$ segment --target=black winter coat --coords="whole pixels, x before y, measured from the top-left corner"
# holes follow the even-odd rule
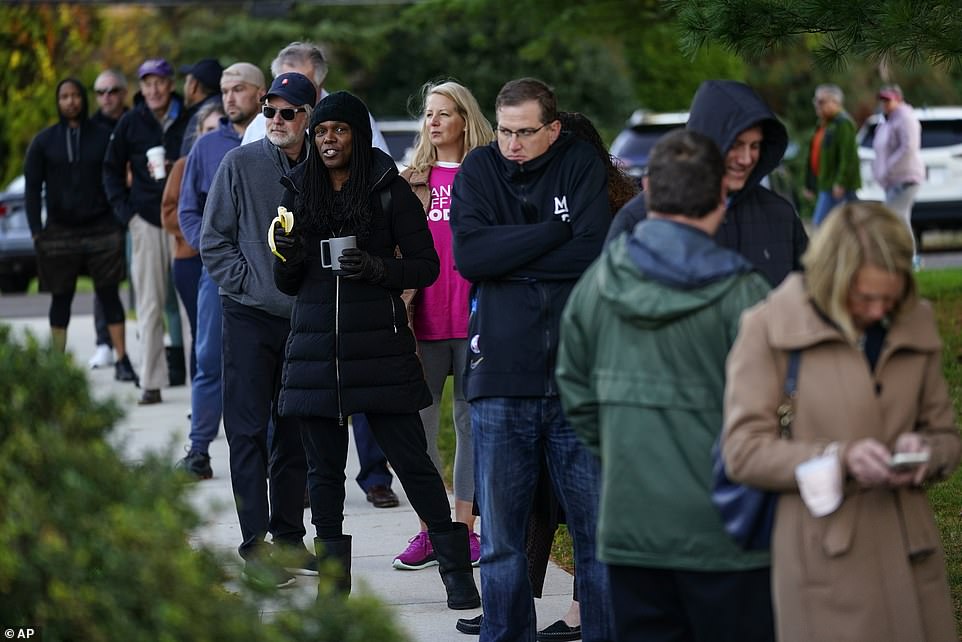
[[[349,415],[360,412],[394,414],[413,413],[433,403],[417,354],[414,336],[407,324],[406,309],[399,295],[404,289],[428,287],[435,281],[441,268],[421,203],[398,173],[393,159],[374,148],[370,202],[374,217],[370,237],[358,241],[359,248],[379,257],[385,262],[385,278],[377,285],[334,275],[330,268],[321,267],[319,241],[329,236],[308,235],[303,238],[308,258],[297,267],[275,260],[274,273],[276,286],[284,293],[296,296],[284,362],[279,407],[280,416],[327,417],[345,421]],[[304,164],[294,170],[283,204],[293,211],[294,187],[300,183]],[[381,190],[390,190],[390,204],[387,213],[382,207]],[[395,258],[395,247],[400,249],[403,258]],[[296,233],[298,212],[294,211]]]

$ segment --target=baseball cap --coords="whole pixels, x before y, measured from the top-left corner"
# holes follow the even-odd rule
[[[261,70],[253,64],[245,62],[237,62],[224,69],[220,79],[221,86],[226,84],[242,82],[260,88],[265,87],[265,79]]]
[[[878,93],[878,99],[893,100],[891,99],[900,100],[904,97],[903,96],[901,88],[897,85],[886,85]]]
[[[317,90],[312,81],[302,74],[294,72],[288,72],[278,75],[273,81],[269,90],[259,99],[262,101],[273,96],[279,97],[296,106],[308,104],[314,106],[316,102]]]
[[[149,75],[155,75],[163,77],[171,77],[175,74],[172,67],[164,58],[157,58],[155,59],[148,59],[143,62],[138,69],[138,78],[142,79]]]
[[[215,59],[209,58],[198,60],[194,65],[188,65],[180,67],[180,72],[184,74],[190,74],[204,86],[211,89],[219,89],[221,76],[223,69],[219,62]]]

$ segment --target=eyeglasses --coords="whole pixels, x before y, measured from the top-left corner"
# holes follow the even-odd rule
[[[549,124],[550,123],[545,123],[537,128],[524,128],[517,130],[513,130],[498,126],[496,130],[498,136],[506,139],[510,139],[516,135],[520,139],[530,138]]]
[[[262,107],[262,115],[269,120],[273,120],[274,116],[279,113],[282,119],[286,121],[293,121],[297,113],[303,112],[307,111],[305,107],[291,108],[284,108],[280,109],[266,105]]]
[[[119,87],[111,87],[109,88],[98,88],[94,90],[96,94],[100,96],[107,95],[113,95],[119,93],[123,89]]]

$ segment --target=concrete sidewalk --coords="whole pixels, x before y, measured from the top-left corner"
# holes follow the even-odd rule
[[[455,628],[456,618],[477,616],[482,610],[453,611],[446,608],[445,593],[436,567],[418,571],[396,571],[391,566],[394,556],[403,550],[418,528],[418,519],[396,479],[393,487],[401,499],[400,507],[390,509],[377,509],[367,502],[364,495],[353,480],[359,469],[353,446],[349,454],[344,532],[353,535],[353,593],[374,593],[392,609],[399,625],[414,642],[469,642],[476,638],[459,633]],[[114,397],[128,413],[116,428],[115,440],[127,460],[138,460],[145,452],[171,450],[171,464],[184,455],[182,449],[187,442],[189,399],[189,386],[164,389],[162,404],[140,407],[136,403],[140,391],[132,385],[113,381],[113,368],[88,371],[94,394]],[[242,562],[235,550],[241,539],[231,492],[228,464],[228,447],[222,430],[210,449],[214,478],[197,484],[191,497],[206,523],[194,535],[193,540],[229,554],[236,564],[229,572],[239,574]],[[561,618],[568,609],[572,585],[570,575],[551,563],[546,576],[543,599],[537,601],[539,629]],[[77,364],[84,368],[95,347],[93,321],[90,315],[74,315],[68,333],[68,349]],[[46,318],[0,320],[20,332],[28,330],[44,341],[50,333]],[[298,576],[294,591],[303,592],[305,599],[312,599],[316,589],[312,578]],[[140,361],[134,325],[128,323],[127,332],[130,356],[136,368]],[[313,529],[309,510],[305,510],[306,546],[312,550]],[[483,535],[483,524],[479,523],[479,532]]]

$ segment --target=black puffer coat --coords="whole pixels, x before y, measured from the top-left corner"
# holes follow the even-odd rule
[[[434,283],[439,273],[439,261],[422,207],[405,180],[401,179],[391,158],[374,148],[370,205],[374,214],[370,237],[357,243],[359,248],[379,257],[385,262],[385,279],[377,285],[335,276],[329,268],[321,268],[319,243],[321,236],[304,236],[308,258],[296,268],[276,260],[274,272],[276,286],[283,292],[296,296],[282,377],[279,411],[282,416],[329,417],[345,420],[349,415],[361,412],[397,414],[415,412],[433,403],[415,349],[415,339],[407,324],[406,309],[399,295],[406,288],[424,288]],[[299,184],[303,164],[292,172],[292,183],[283,201],[293,211],[293,185]],[[384,212],[382,190],[390,190],[388,212]],[[395,258],[395,247],[399,248],[403,258]]]

